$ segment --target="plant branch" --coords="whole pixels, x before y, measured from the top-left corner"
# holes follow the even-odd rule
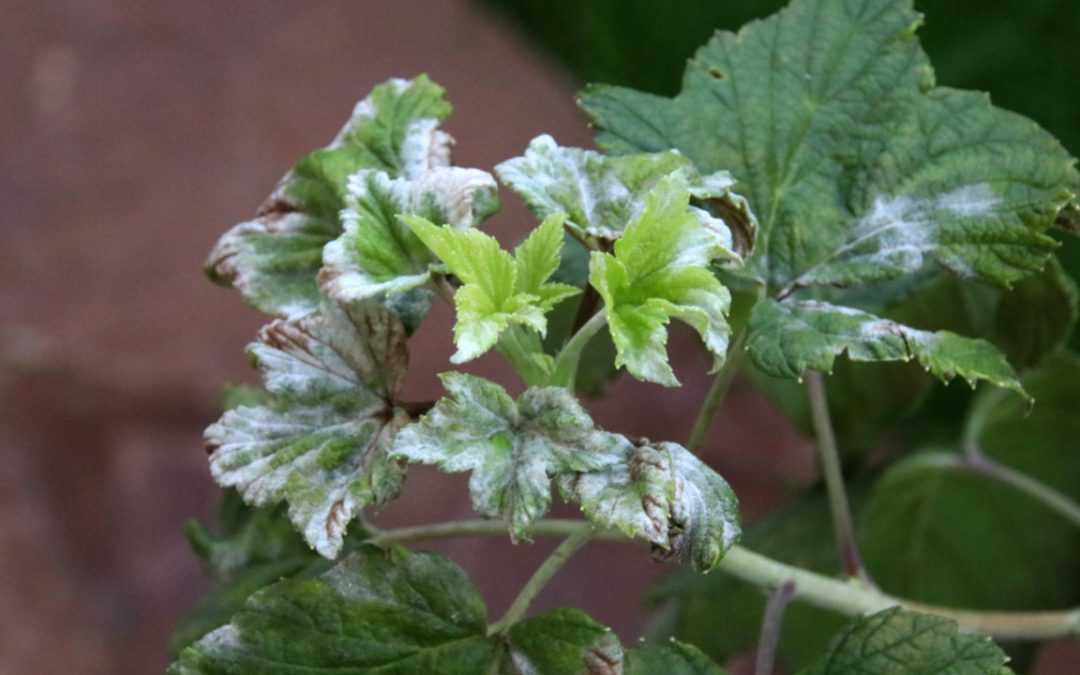
[[[1080,635],[1080,608],[1057,611],[1016,612],[1010,611],[975,611],[922,604],[891,596],[856,579],[842,580],[782,563],[739,546],[733,546],[719,564],[717,569],[758,587],[775,589],[790,581],[795,586],[794,599],[849,616],[859,616],[898,606],[914,611],[938,615],[955,620],[963,631],[985,633],[1002,640],[1043,640]],[[368,542],[383,546],[459,536],[507,536],[506,523],[496,520],[466,520],[377,532]],[[543,519],[532,523],[531,535],[566,537],[581,535],[588,539],[628,542],[629,538],[614,532],[594,529],[588,521],[568,519]]]
[[[524,617],[531,603],[540,592],[573,555],[591,539],[591,530],[581,530],[567,537],[549,556],[540,566],[519,593],[503,617],[489,627],[488,635],[496,635],[504,632]]]
[[[859,554],[835,434],[830,416],[823,375],[816,371],[808,371],[806,375],[806,386],[821,465],[826,485],[835,533],[841,559],[846,573],[865,582],[871,583]]]
[[[730,345],[725,363],[715,377],[703,401],[688,438],[686,447],[690,452],[697,454],[705,440],[739,366],[743,352],[742,348],[746,335],[745,328],[737,334]]]
[[[495,536],[508,534],[505,521],[477,519],[441,523],[378,531],[367,542],[381,546],[397,545],[439,539],[474,536]],[[626,537],[613,531],[597,530],[587,521],[575,519],[540,519],[531,525],[529,531],[531,535],[545,537],[569,537],[584,531],[590,533],[592,540],[627,541]]]
[[[774,671],[776,652],[781,630],[784,613],[790,601],[794,598],[796,587],[794,581],[788,581],[775,588],[770,596],[765,611],[758,646],[755,664],[755,675],[771,675]]]

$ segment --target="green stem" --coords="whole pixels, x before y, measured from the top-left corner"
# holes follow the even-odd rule
[[[552,385],[565,387],[572,390],[575,386],[576,376],[582,352],[588,343],[607,323],[606,313],[602,309],[594,314],[589,320],[584,323],[562,348],[556,358]]]
[[[721,407],[723,401],[741,361],[742,348],[747,332],[743,330],[738,333],[731,343],[725,363],[715,377],[703,401],[688,438],[686,448],[696,455],[707,438],[716,415]]]
[[[506,534],[507,530],[505,522],[497,520],[464,520],[380,531],[367,541],[380,546],[405,544],[436,539],[477,536],[488,536]],[[531,535],[545,537],[570,537],[584,531],[590,533],[592,540],[626,541],[626,537],[614,532],[594,529],[587,521],[572,519],[542,519],[531,524],[529,531]]]
[[[844,569],[848,575],[870,583],[870,579],[861,560],[856,540],[836,439],[831,420],[823,375],[816,371],[808,371],[806,375],[806,386],[823,475],[825,480],[837,543]]]
[[[859,616],[898,606],[914,611],[938,615],[955,620],[963,631],[985,633],[1002,640],[1043,640],[1080,635],[1080,608],[1057,611],[1014,612],[1010,611],[974,611],[921,604],[891,596],[857,579],[842,580],[782,563],[739,546],[733,546],[720,562],[717,569],[758,587],[776,589],[789,582],[794,584],[794,599],[849,616]],[[379,532],[369,541],[380,545],[401,544],[436,538],[463,536],[506,536],[506,524],[497,520],[469,520]],[[566,537],[579,535],[587,539],[599,538],[628,541],[625,537],[611,532],[597,531],[585,520],[538,520],[531,527],[532,535]]]
[[[519,593],[503,617],[489,627],[488,635],[501,634],[523,618],[532,602],[539,593],[574,554],[591,539],[591,530],[582,530],[567,537],[549,556],[540,566]]]

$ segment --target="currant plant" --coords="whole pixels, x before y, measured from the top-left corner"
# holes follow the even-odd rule
[[[589,86],[580,100],[604,152],[564,147],[545,134],[490,172],[450,165],[451,138],[438,126],[451,112],[442,89],[424,76],[380,84],[361,102],[333,142],[299,160],[251,220],[229,229],[209,257],[210,275],[274,318],[248,349],[265,387],[230,390],[223,417],[205,431],[212,476],[227,490],[217,533],[192,524],[188,538],[220,583],[176,632],[174,673],[720,674],[718,662],[758,644],[758,675],[770,674],[778,657],[805,675],[1010,673],[1000,639],[1021,663],[1033,642],[1080,634],[1080,472],[1074,445],[1080,434],[1080,358],[1064,348],[1077,318],[1076,284],[1054,257],[1057,239],[1078,228],[1074,158],[1032,121],[994,107],[985,95],[939,87],[915,34],[921,18],[906,0],[795,0],[784,10],[733,33],[720,32],[690,60],[681,93],[671,99],[609,86]],[[742,533],[736,496],[726,481],[697,457],[734,374],[742,371],[817,441],[823,484]],[[664,609],[657,634],[679,638],[626,648],[602,623],[573,607],[530,616],[529,604],[572,555],[595,539],[647,542],[655,556],[686,564],[650,594]],[[577,396],[600,391],[618,372],[665,387],[679,386],[665,348],[672,319],[698,333],[715,378],[688,439],[638,440],[596,425]],[[562,537],[503,617],[493,620],[463,571],[441,556],[413,550],[425,540],[456,536]],[[444,398],[432,404],[402,399],[410,336],[437,299],[455,308],[453,365],[497,350],[527,387],[516,399],[496,383],[447,367]],[[383,530],[370,521],[378,507],[402,495],[413,462],[468,475],[472,504],[482,518]],[[478,228],[500,207],[496,177],[527,204],[540,222],[512,252]],[[581,519],[548,519],[554,493],[581,508]],[[959,376],[972,392],[942,386]]]

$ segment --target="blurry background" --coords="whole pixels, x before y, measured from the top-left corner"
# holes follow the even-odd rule
[[[521,152],[533,135],[549,131],[564,145],[589,145],[590,135],[572,97],[584,81],[608,81],[672,95],[687,57],[718,27],[734,28],[781,5],[775,0],[695,0],[487,1],[158,3],[8,0],[0,28],[0,82],[3,86],[0,167],[0,673],[19,675],[75,670],[92,675],[160,672],[168,660],[168,632],[208,586],[180,531],[187,518],[211,516],[220,494],[208,476],[200,432],[219,412],[222,383],[255,381],[241,350],[264,320],[233,292],[214,287],[200,274],[203,258],[222,231],[251,214],[292,161],[333,136],[357,99],[386,77],[426,72],[447,88],[457,111],[446,127],[457,138],[456,164],[486,168]],[[1080,2],[1026,0],[967,3],[927,0],[917,3],[930,19],[921,34],[943,84],[993,91],[995,103],[1030,115],[1075,151],[1080,150],[1080,42]],[[810,447],[765,401],[737,382],[705,456],[733,483],[751,520],[783,502],[791,489],[814,479]],[[617,548],[597,545],[594,554],[577,558],[548,590],[539,606],[575,603],[614,627],[629,642],[646,629],[639,587],[668,569],[641,555],[617,555]],[[689,427],[705,387],[704,358],[689,335],[677,330],[670,347],[685,388],[665,392],[623,378],[606,401],[591,406],[599,421],[627,433],[664,438]],[[498,615],[549,548],[488,541],[438,545],[469,570]],[[390,525],[469,515],[463,482],[416,469],[402,498],[379,520]],[[435,373],[448,367],[450,314],[440,307],[414,340],[410,394],[420,399],[438,395]],[[511,242],[535,222],[508,193],[505,207],[488,228]],[[1071,672],[1069,646],[1056,645],[1039,672]],[[509,382],[497,359],[488,359],[472,370]]]

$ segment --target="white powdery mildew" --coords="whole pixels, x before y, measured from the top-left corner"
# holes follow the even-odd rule
[[[995,194],[988,184],[978,183],[960,187],[932,198],[916,198],[905,195],[876,197],[870,210],[858,223],[850,240],[842,246],[831,256],[831,260],[856,260],[867,266],[900,267],[913,270],[923,267],[925,254],[941,244],[942,232],[952,222],[991,215],[1001,203],[1001,198]],[[971,274],[964,262],[952,256],[949,264],[958,272]],[[873,245],[873,252],[866,254],[857,252],[867,245]],[[817,275],[811,272],[807,276],[812,278]]]
[[[408,179],[417,179],[433,169],[450,166],[451,150],[454,140],[449,134],[438,129],[439,120],[432,118],[424,118],[410,122],[401,145],[402,175]]]

